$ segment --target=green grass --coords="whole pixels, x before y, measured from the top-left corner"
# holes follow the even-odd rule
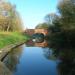
[[[0,49],[8,45],[17,43],[20,42],[25,41],[29,38],[27,36],[20,34],[22,33],[14,32],[0,32]]]

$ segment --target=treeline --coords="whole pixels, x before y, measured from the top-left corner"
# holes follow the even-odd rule
[[[50,42],[49,40],[49,45],[50,47],[54,47],[55,49],[58,48],[56,49],[62,48],[60,49],[67,48],[69,49],[72,48],[70,49],[75,48],[75,0],[61,0],[58,5],[58,12],[53,15],[48,15],[46,16],[47,20],[47,21],[50,25],[48,29],[49,29],[49,38]]]
[[[42,29],[42,28],[46,29],[50,26],[46,23],[42,23],[38,24],[35,28],[36,29]]]
[[[16,6],[11,4],[11,3],[4,1],[3,0],[0,4],[0,31],[21,31],[22,29],[22,22],[18,12],[16,10]]]
[[[48,33],[49,31],[47,39],[49,44],[50,49],[51,48],[56,48],[54,49],[58,48],[56,49],[62,48],[60,49],[65,48],[74,48],[75,46],[75,0],[60,0],[57,7],[57,12],[55,13],[51,13],[45,16],[45,23],[37,25],[36,28],[48,28]]]

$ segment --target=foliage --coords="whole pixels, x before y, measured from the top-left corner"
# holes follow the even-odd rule
[[[61,24],[63,29],[75,29],[75,1],[73,0],[63,0],[59,3],[58,7],[58,11],[61,16],[60,20],[60,24]]]
[[[34,28],[39,29],[43,29],[41,28],[46,29],[50,26],[46,23],[41,23],[43,24],[39,24]]]
[[[56,15],[58,16],[53,19],[52,17],[52,23],[50,24],[53,24],[49,26],[48,31],[49,29],[48,38],[47,36],[48,43],[50,48],[54,48],[52,49],[55,51],[55,55],[56,53],[59,57],[59,54],[61,57],[62,54],[65,55],[65,52],[62,51],[65,49],[67,53],[69,49],[72,50],[73,49],[74,51],[75,47],[75,2],[71,2],[75,0],[61,0],[59,3],[58,7],[58,11],[59,15]]]
[[[49,13],[51,14],[47,14],[45,17],[45,19],[46,23],[50,26],[51,25],[53,25],[53,21],[57,18],[59,17],[54,13]]]
[[[22,25],[21,27],[22,23],[20,17],[17,11],[16,12],[16,7],[7,2],[2,2],[0,5],[0,31],[21,31],[22,29]]]

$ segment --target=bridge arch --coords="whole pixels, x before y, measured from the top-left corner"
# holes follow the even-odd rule
[[[35,28],[34,33],[40,33],[44,34],[45,37],[48,33],[48,29],[36,29]]]

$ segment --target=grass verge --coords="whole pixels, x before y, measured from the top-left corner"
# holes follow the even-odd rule
[[[22,35],[21,33],[15,32],[0,32],[0,49],[8,45],[18,43],[16,42],[20,42],[28,40],[28,36],[26,35]]]

